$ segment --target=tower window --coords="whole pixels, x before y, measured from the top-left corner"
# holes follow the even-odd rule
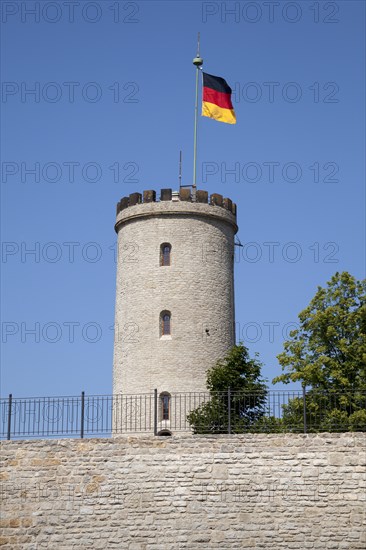
[[[166,336],[171,335],[171,315],[169,311],[163,311],[160,315],[160,336]]]
[[[160,265],[163,266],[170,266],[171,264],[171,245],[168,243],[163,243],[160,248]]]
[[[160,416],[161,416],[161,420],[169,420],[170,416],[170,400],[171,396],[168,392],[164,392],[160,394],[161,413]]]

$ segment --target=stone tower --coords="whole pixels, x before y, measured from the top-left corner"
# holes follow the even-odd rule
[[[208,195],[206,191],[196,190],[196,202],[192,202],[190,190],[183,187],[178,193],[168,189],[161,190],[160,202],[156,200],[156,191],[144,191],[142,195],[136,192],[118,202],[115,229],[118,235],[118,246],[113,387],[113,394],[145,394],[157,389],[159,395],[171,395],[177,392],[206,392],[206,371],[235,344],[234,296],[234,236],[237,231],[236,218],[236,205],[229,199],[217,194]]]

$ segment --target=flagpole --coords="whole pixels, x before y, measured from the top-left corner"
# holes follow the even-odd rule
[[[195,107],[194,130],[194,143],[193,166],[193,181],[192,190],[193,200],[195,200],[196,190],[196,175],[197,153],[197,137],[198,115],[198,99],[199,77],[199,72],[203,64],[203,60],[200,56],[200,33],[198,33],[197,46],[197,56],[193,59],[193,63],[196,67],[196,79],[195,102]]]

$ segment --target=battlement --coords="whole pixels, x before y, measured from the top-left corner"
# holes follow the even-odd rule
[[[223,195],[215,193],[208,195],[208,192],[203,190],[197,190],[196,193],[195,202],[193,199],[191,189],[187,188],[182,188],[178,191],[172,191],[172,189],[161,189],[160,194],[160,201],[156,199],[156,191],[152,190],[146,190],[142,193],[132,193],[127,197],[123,197],[117,204],[117,215],[122,211],[129,207],[137,205],[158,202],[165,202],[169,201],[176,202],[187,202],[204,204],[208,204],[214,207],[220,207],[232,213],[236,217],[236,204],[232,202],[230,198],[224,198]]]

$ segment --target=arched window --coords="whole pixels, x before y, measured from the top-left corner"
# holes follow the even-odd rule
[[[170,266],[171,264],[171,245],[168,243],[163,243],[160,248],[160,265],[163,266]]]
[[[170,401],[171,395],[167,392],[162,392],[160,395],[160,419],[163,420],[169,420],[170,416]]]
[[[162,311],[160,315],[160,336],[166,336],[171,335],[171,315],[169,311]]]

